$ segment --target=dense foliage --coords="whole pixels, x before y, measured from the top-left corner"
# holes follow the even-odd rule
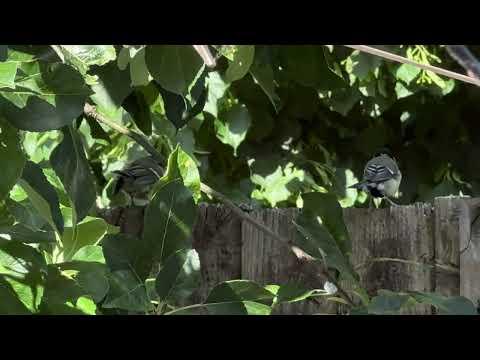
[[[213,70],[207,69],[191,45],[121,46],[106,45],[0,46],[0,160],[4,172],[0,179],[0,314],[92,314],[129,312],[178,314],[205,311],[212,314],[269,314],[275,305],[322,295],[341,302],[345,301],[328,289],[308,289],[299,284],[274,284],[264,287],[247,280],[234,280],[216,285],[203,304],[178,307],[198,284],[199,260],[189,241],[199,202],[215,201],[200,191],[202,182],[220,191],[237,204],[246,203],[256,207],[302,207],[304,211],[296,221],[299,247],[326,265],[342,279],[359,282],[347,258],[352,247],[340,211],[341,207],[365,206],[366,195],[348,187],[360,178],[365,161],[380,147],[389,145],[405,175],[399,203],[431,200],[435,196],[461,193],[476,196],[480,193],[480,123],[480,93],[476,87],[448,80],[410,65],[401,65],[340,46],[215,46],[219,65]],[[122,233],[99,217],[98,210],[122,204],[123,199],[111,195],[115,179],[112,172],[147,154],[138,142],[84,114],[85,103],[93,104],[100,115],[121,126],[141,132],[168,162],[166,174],[155,187],[145,214],[144,230],[140,239]],[[391,313],[411,304],[428,303],[447,313],[476,313],[472,304],[462,297],[446,298],[433,294],[380,292],[372,299],[356,286],[363,303],[351,313]],[[460,71],[441,46],[401,45],[383,48],[423,63],[438,64],[445,68]],[[160,272],[151,278],[152,263],[161,263]]]

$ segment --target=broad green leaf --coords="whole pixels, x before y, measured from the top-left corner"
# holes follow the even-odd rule
[[[72,261],[58,264],[58,266],[62,271],[63,274],[70,276],[70,277],[82,291],[82,293],[89,296],[97,302],[102,301],[109,291],[108,268],[102,261],[104,260],[101,247],[97,246],[91,246],[89,247],[85,247],[78,252]],[[83,253],[81,251],[85,249]]]
[[[167,301],[177,284],[178,279],[179,279],[184,266],[187,261],[188,249],[182,249],[172,254],[166,259],[159,272],[156,278],[155,284],[155,288],[160,302]]]
[[[277,163],[277,157],[267,157],[257,159],[250,165],[251,171],[251,181],[261,187],[252,192],[252,198],[267,201],[273,208],[279,203],[291,199],[299,194],[302,189],[302,183],[305,181],[306,175],[304,171],[295,167],[292,163],[288,163],[283,167]]]
[[[78,223],[74,230],[72,227],[66,227],[61,239],[63,245],[65,260],[68,261],[72,258],[75,259],[78,253],[83,251],[87,251],[87,249],[91,249],[89,246],[97,245],[107,232],[107,224],[104,219],[91,217],[87,217]],[[98,251],[97,247],[93,248],[97,251]],[[88,261],[94,261],[93,259]]]
[[[57,265],[49,265],[47,279],[44,294],[40,308],[42,314],[61,315],[84,315],[84,312],[77,307],[77,301],[86,295],[86,293],[75,280],[57,267]]]
[[[43,295],[45,281],[44,277],[47,272],[47,266],[44,258],[37,250],[30,246],[17,242],[10,241],[0,238],[0,288],[5,286],[15,292],[16,296],[27,309],[32,312],[37,312]]]
[[[477,310],[474,304],[468,299],[462,296],[454,296],[448,297],[433,293],[421,292],[409,292],[413,299],[420,303],[432,305],[438,309],[440,314],[457,315],[477,315]]]
[[[74,206],[77,218],[77,221],[81,221],[88,213],[94,204],[96,196],[96,190],[93,176],[80,138],[75,129],[69,127],[62,129],[64,137],[62,142],[55,148],[51,155],[50,161],[55,172],[62,182]]]
[[[251,118],[248,110],[245,105],[235,105],[226,111],[219,114],[219,118],[215,120],[215,128],[218,139],[222,142],[232,147],[234,151],[234,155],[237,156],[237,150],[239,145],[244,141],[249,128],[251,124]]]
[[[80,74],[68,65],[57,63],[48,64],[36,62],[28,62],[20,65],[15,83],[15,89],[6,89],[0,92],[0,110],[8,121],[19,129],[38,132],[57,129],[70,124],[82,113],[87,96],[91,94],[91,91]]]
[[[173,253],[190,245],[192,230],[196,217],[197,209],[191,191],[178,180],[173,180],[159,188],[146,208],[144,220],[143,241],[148,251],[148,256],[161,263]]]
[[[270,64],[263,64],[255,62],[250,69],[250,72],[254,80],[262,89],[268,97],[274,108],[278,112],[280,100],[279,96],[275,92],[276,85],[272,68]]]
[[[70,65],[77,69],[82,75],[85,75],[91,65],[97,65],[101,66],[111,61],[116,59],[116,52],[113,45],[54,45],[53,48],[66,64]]]
[[[358,281],[358,276],[353,269],[347,257],[343,254],[335,240],[325,227],[319,222],[318,218],[310,216],[301,212],[297,217],[294,223],[297,229],[297,234],[294,240],[299,247],[319,261],[325,261],[328,267],[337,269],[344,278],[353,281]]]
[[[408,64],[401,64],[396,71],[395,75],[397,79],[402,80],[405,84],[409,85],[420,73],[421,69],[416,66],[415,66]]]
[[[233,49],[232,56],[232,60],[229,61],[229,65],[225,73],[225,79],[227,82],[231,82],[239,80],[245,76],[248,72],[253,62],[255,54],[255,45],[236,45]]]
[[[283,64],[285,75],[288,79],[293,80],[305,86],[311,86],[318,90],[331,91],[337,89],[345,88],[347,85],[343,79],[333,71],[329,67],[326,61],[322,46],[304,46],[282,46],[280,49],[283,60]]]
[[[5,227],[0,225],[0,237],[7,234],[12,241],[16,241],[24,243],[52,243],[56,241],[55,237],[55,233],[52,231],[39,230],[35,230],[21,223],[14,224],[16,225]]]
[[[33,314],[24,303],[20,300],[18,295],[10,283],[5,280],[3,274],[2,276],[0,271],[0,298],[2,299],[0,302],[0,315],[28,315]]]
[[[17,71],[18,63],[16,62],[0,62],[0,88],[1,88],[5,87],[14,89],[15,87],[15,78]]]
[[[125,100],[123,103],[123,107],[132,117],[135,123],[140,130],[147,135],[151,135],[152,131],[152,121],[150,109],[146,99],[142,91],[135,89]]]
[[[81,296],[83,297],[78,298],[76,303],[74,306],[75,308],[80,310],[81,311],[86,315],[95,315],[97,307],[94,301],[87,297]]]
[[[410,299],[410,295],[400,294],[389,291],[383,290],[379,290],[379,295],[373,298],[368,306],[368,312],[371,314],[383,315],[384,314],[394,314],[398,313],[405,306],[406,306]]]
[[[147,46],[145,52],[145,60],[149,71],[153,78],[166,90],[178,95],[185,96],[194,81],[202,70],[204,65],[202,60],[195,51],[193,47],[189,45],[155,45],[151,46]]]
[[[150,78],[150,74],[147,67],[145,59],[145,47],[136,53],[130,61],[130,72],[131,82],[132,86],[145,86],[149,84]]]
[[[363,80],[367,78],[370,74],[374,74],[374,73],[379,67],[382,63],[382,59],[380,57],[369,54],[357,51],[350,56],[352,63],[352,72],[359,80]]]
[[[184,185],[191,191],[195,200],[197,201],[201,198],[200,185],[200,177],[198,169],[195,163],[189,155],[183,150],[181,146],[177,146],[176,148],[169,157],[166,172],[159,186],[163,186],[164,183],[180,179],[182,180]]]
[[[322,289],[308,289],[304,286],[298,283],[289,283],[280,286],[275,292],[276,296],[276,303],[291,303],[305,300],[314,295],[321,294],[325,295],[326,292]]]
[[[166,116],[169,121],[174,125],[177,130],[183,127],[187,123],[188,105],[188,101],[184,96],[173,93],[164,89],[158,85],[157,87],[162,97]]]
[[[17,181],[21,175],[26,161],[20,145],[19,136],[18,131],[7,122],[0,115],[0,163],[4,164],[8,164],[8,166],[4,166],[2,175],[0,178],[0,201],[4,199]]]
[[[6,201],[2,200],[0,202],[0,230],[1,228],[0,233],[8,230],[10,231],[12,226],[15,222],[15,218],[14,217],[9,210]]]
[[[320,217],[323,225],[333,237],[344,254],[351,253],[352,249],[351,243],[346,225],[343,218],[343,211],[335,195],[330,193],[310,192],[312,193],[303,194],[302,197],[304,203],[303,208],[303,212],[312,219],[318,216]]]
[[[106,65],[99,67],[94,67],[92,74],[97,75],[99,79],[97,84],[92,85],[91,89],[95,92],[90,97],[96,105],[96,111],[110,119],[120,121],[122,118],[122,111],[121,107],[123,102],[132,91],[130,75],[128,70],[120,71],[114,62],[111,62]]]
[[[39,166],[31,161],[27,161],[23,171],[22,178],[19,183],[23,190],[28,194],[28,198],[38,212],[52,227],[52,228],[60,233],[63,233],[64,227],[63,217],[60,211],[59,199],[54,187],[50,184]]]
[[[77,261],[91,262],[95,262],[103,264],[105,264],[105,260],[103,252],[102,247],[97,245],[87,245],[82,247],[75,253],[75,254],[72,259],[72,261],[79,260]]]
[[[207,100],[205,106],[203,110],[211,114],[216,118],[218,113],[218,108],[217,106],[218,100],[222,98],[227,90],[229,88],[230,84],[224,81],[218,73],[219,72],[210,72],[206,78],[205,81],[209,91],[208,92]]]
[[[125,270],[118,270],[120,271],[115,271],[110,274],[109,279],[110,289],[106,299],[102,306],[106,308],[116,308],[131,311],[145,312],[150,309],[151,306],[148,300],[145,284],[138,279],[131,271]]]

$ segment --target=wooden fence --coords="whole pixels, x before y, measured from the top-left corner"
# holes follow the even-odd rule
[[[470,225],[480,212],[480,199],[448,197],[434,199],[433,204],[424,203],[380,209],[344,209],[344,216],[353,246],[352,262],[359,273],[364,286],[371,295],[378,289],[387,289],[395,291],[425,291],[448,295],[462,295],[477,303],[480,298],[480,220]],[[309,281],[295,257],[286,246],[269,237],[233,215],[229,210],[219,205],[201,205],[194,233],[194,245],[200,257],[203,283],[196,300],[203,300],[211,288],[221,281],[233,279],[249,279],[264,285],[274,283],[281,284],[290,281]],[[296,231],[291,223],[298,209],[264,209],[250,214],[284,237],[292,238]],[[342,307],[331,302],[320,301],[319,303],[306,302],[284,305],[277,310],[275,314],[333,314],[342,312]],[[428,306],[419,306],[407,313],[420,314],[432,314],[432,308]],[[459,254],[468,245],[467,250]]]
[[[477,304],[480,298],[480,220],[471,224],[480,212],[480,199],[452,197],[437,198],[431,203],[419,203],[382,209],[344,209],[344,217],[353,245],[352,263],[360,274],[362,284],[371,295],[378,289],[387,289],[395,291],[425,291],[448,295],[463,295]],[[323,283],[320,278],[314,278],[296,258],[286,246],[267,236],[233,214],[225,206],[201,204],[193,234],[193,244],[200,257],[202,277],[202,286],[191,301],[203,301],[211,288],[222,281],[234,279],[248,279],[263,284],[284,284],[291,281],[298,281],[322,287]],[[298,209],[264,209],[249,214],[262,222],[284,238],[292,239],[296,234],[292,221]],[[283,305],[276,310],[274,314],[332,314],[343,313],[342,305],[322,300],[317,302],[305,302]],[[141,233],[143,210],[131,209],[132,212],[113,222],[121,226],[122,232]],[[422,314],[432,314],[432,307],[420,306],[407,313]],[[467,250],[460,254],[460,250],[468,246]]]

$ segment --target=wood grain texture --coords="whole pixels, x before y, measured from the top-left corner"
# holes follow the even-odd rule
[[[242,226],[242,278],[252,280],[262,285],[275,284],[279,285],[298,282],[309,286],[323,288],[324,279],[320,277],[312,279],[309,272],[302,271],[302,266],[288,246],[270,238],[245,221]],[[276,233],[288,239],[293,239],[296,231],[292,221],[297,213],[298,209],[265,209],[249,214],[254,218],[262,222]],[[313,314],[324,313],[329,314],[336,313],[336,305],[319,298],[317,302],[309,301],[287,304],[282,304],[275,309],[273,314]]]
[[[224,207],[219,205],[214,205],[200,204],[196,222],[193,233],[193,246],[199,255],[202,279],[202,284],[194,299],[198,302],[203,302],[212,288],[223,281],[237,279],[241,279],[241,225],[241,220]]]

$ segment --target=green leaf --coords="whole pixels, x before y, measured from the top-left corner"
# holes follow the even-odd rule
[[[60,210],[59,199],[54,187],[50,184],[39,166],[31,161],[27,161],[23,171],[22,178],[19,183],[28,195],[30,201],[38,212],[52,227],[52,228],[60,233],[63,233],[64,227],[63,217]]]
[[[82,113],[86,98],[91,92],[81,75],[68,65],[56,63],[49,64],[33,62],[31,63],[22,63],[19,69],[14,90],[8,89],[0,92],[0,111],[9,122],[19,129],[38,132],[57,129],[70,124]]]
[[[32,313],[19,298],[19,297],[12,285],[4,279],[3,275],[0,274],[0,297],[3,301],[0,301],[0,315],[28,315],[32,314]]]
[[[0,163],[9,165],[5,166],[1,177],[0,178],[0,201],[4,199],[21,175],[26,161],[20,143],[18,131],[1,117],[0,118]]]
[[[397,79],[401,80],[406,84],[408,85],[420,74],[421,70],[419,67],[408,64],[401,64],[396,71],[395,75]]]
[[[378,69],[382,63],[382,59],[380,57],[365,53],[361,52],[355,52],[351,55],[352,65],[352,73],[360,80],[366,79],[369,75],[374,73]]]
[[[191,191],[178,180],[174,180],[160,187],[147,207],[145,213],[144,221],[143,240],[148,251],[148,256],[161,263],[173,253],[190,245],[192,230],[196,218],[197,210],[192,195]]]
[[[92,262],[97,262],[103,264],[105,264],[105,260],[103,252],[102,247],[97,245],[87,245],[82,247],[75,253],[75,254],[72,259],[72,261],[79,260],[77,261]]]
[[[99,77],[98,83],[93,85],[91,87],[94,92],[90,97],[96,105],[96,110],[101,114],[111,119],[119,121],[122,119],[122,111],[121,106],[124,101],[132,91],[130,75],[129,70],[120,71],[114,62],[110,62],[107,65],[99,67],[95,67],[91,73]]]
[[[250,69],[250,72],[256,84],[258,84],[262,89],[268,97],[276,112],[278,112],[280,100],[279,96],[275,92],[276,85],[272,68],[270,64],[263,64],[255,62]]]
[[[8,235],[12,241],[18,241],[24,243],[51,243],[56,241],[55,237],[55,233],[52,231],[36,230],[32,229],[24,224],[19,223],[8,227],[4,227],[0,225],[0,236],[4,235]]]
[[[15,87],[15,78],[17,71],[18,63],[16,62],[1,62],[0,65],[0,88],[1,88],[5,87],[14,89]]]
[[[303,209],[304,213],[313,219],[317,216],[320,216],[322,223],[333,237],[344,254],[351,253],[352,247],[347,228],[344,221],[342,209],[335,195],[330,193],[310,192],[312,193],[303,194],[302,198],[304,202]]]
[[[245,139],[246,135],[251,124],[251,118],[248,110],[245,105],[235,105],[226,111],[219,114],[219,118],[215,120],[215,127],[217,138],[223,143],[231,146],[234,150],[234,155],[237,156],[237,148]]]
[[[163,100],[165,110],[165,114],[168,120],[175,126],[177,130],[181,128],[186,124],[188,120],[187,116],[188,112],[188,104],[187,100],[184,96],[173,93],[164,89],[158,85],[157,87],[160,93]]]
[[[182,271],[187,261],[188,249],[182,249],[170,255],[165,261],[158,274],[156,278],[155,284],[155,288],[158,295],[159,299],[158,301],[162,302],[167,301],[175,287],[178,285],[178,281],[180,277]]]
[[[63,59],[65,63],[70,65],[77,69],[82,75],[86,74],[90,66],[95,65],[101,66],[111,61],[116,59],[116,52],[113,45],[54,45],[53,47],[59,56]]]
[[[432,305],[438,309],[440,314],[457,315],[477,315],[477,310],[474,304],[468,299],[462,296],[454,296],[448,297],[433,293],[421,292],[410,292],[410,294],[414,299],[420,303]]]
[[[44,258],[37,250],[30,246],[17,242],[8,241],[0,238],[0,292],[5,291],[10,294],[6,298],[10,298],[10,305],[20,311],[22,307],[15,301],[13,301],[11,291],[13,291],[20,302],[31,312],[37,312],[43,295],[45,282],[44,277],[47,272],[47,266]],[[1,304],[5,301],[2,297]]]
[[[138,279],[131,271],[125,270],[119,270],[111,273],[109,278],[110,290],[105,301],[102,306],[105,308],[114,308],[132,311],[146,312],[151,306],[148,300],[145,284]]]
[[[290,303],[302,301],[307,299],[313,295],[322,294],[326,293],[321,289],[307,289],[302,285],[298,283],[289,283],[280,286],[275,292],[276,296],[277,296],[276,303],[280,304],[281,303]]]
[[[75,228],[70,227],[66,227],[61,239],[63,245],[65,256],[65,260],[68,261],[72,258],[76,258],[76,253],[86,246],[98,244],[107,232],[107,224],[104,219],[91,217],[87,217],[80,221]]]
[[[302,212],[297,217],[294,223],[297,229],[297,234],[294,240],[298,246],[310,255],[320,261],[325,261],[327,266],[338,270],[342,276],[346,279],[356,282],[358,281],[358,277],[347,257],[343,254],[336,241],[324,226],[316,218]]]
[[[147,135],[151,135],[152,131],[152,121],[150,109],[146,99],[142,91],[136,89],[124,100],[123,105],[124,109],[131,115],[135,123],[140,130]]]
[[[90,169],[81,140],[76,130],[71,127],[62,129],[64,137],[62,142],[55,148],[51,155],[50,161],[55,172],[62,182],[74,206],[77,218],[77,221],[81,221],[88,213],[95,202],[96,196],[96,190],[93,176]]]
[[[371,314],[394,314],[399,312],[410,300],[410,295],[400,294],[386,290],[378,290],[379,295],[373,298],[368,306],[368,312]]]
[[[230,85],[229,83],[225,82],[217,72],[210,72],[205,80],[208,91],[207,100],[203,111],[210,113],[216,118],[218,113],[218,108],[217,106],[218,100],[222,98],[225,94]]]
[[[239,80],[245,76],[248,72],[253,62],[255,53],[255,45],[236,45],[233,49],[233,57],[229,64],[225,74],[225,79],[227,82],[231,82]]]
[[[159,186],[163,186],[162,184],[176,180],[181,179],[183,183],[192,193],[195,200],[197,201],[201,198],[200,183],[200,177],[198,169],[195,163],[189,155],[183,150],[181,146],[177,146],[175,150],[170,154],[165,174]]]
[[[145,47],[136,52],[130,62],[130,74],[132,86],[144,86],[148,84],[150,79],[150,74],[147,67],[145,57]]]
[[[166,90],[175,94],[185,96],[195,79],[203,68],[203,62],[192,46],[186,45],[155,45],[146,47],[145,59],[149,72],[158,83]]]

